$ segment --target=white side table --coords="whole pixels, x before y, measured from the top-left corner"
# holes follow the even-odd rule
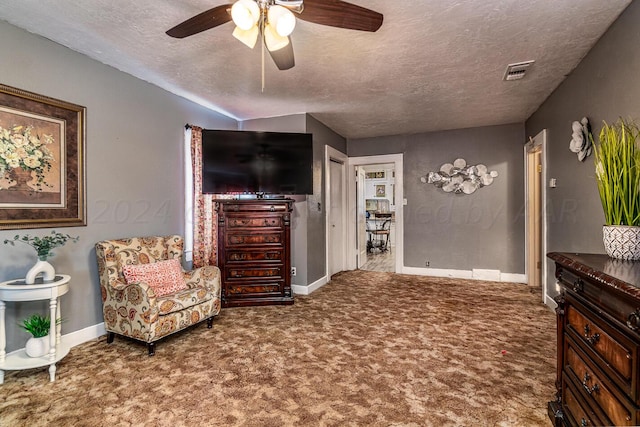
[[[11,370],[31,369],[49,365],[50,382],[55,381],[56,363],[68,354],[71,347],[61,344],[61,325],[55,320],[60,318],[60,312],[59,297],[67,293],[69,288],[70,275],[56,274],[53,281],[44,281],[41,277],[37,278],[34,285],[26,285],[23,279],[7,281],[0,283],[0,385],[4,380],[4,371]],[[49,299],[51,325],[50,326],[50,354],[37,358],[28,357],[24,348],[6,354],[5,350],[6,344],[5,321],[5,302],[31,301]]]

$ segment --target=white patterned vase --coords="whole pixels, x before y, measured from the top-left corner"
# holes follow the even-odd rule
[[[53,266],[46,261],[42,260],[38,260],[34,266],[28,271],[25,280],[25,284],[34,284],[36,277],[42,273],[44,281],[50,281],[54,280],[55,276],[55,270]]]
[[[28,356],[34,358],[41,357],[49,353],[50,349],[50,339],[49,335],[44,337],[40,337],[36,338],[32,337],[26,342],[25,351]]]
[[[603,228],[603,241],[605,249],[608,255],[613,258],[625,260],[640,260],[640,227],[636,226],[612,225],[605,225]]]

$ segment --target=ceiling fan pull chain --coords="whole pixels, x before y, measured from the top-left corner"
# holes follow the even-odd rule
[[[262,94],[264,92],[265,84],[265,45],[264,36],[265,38],[264,31],[264,20],[262,26],[263,30],[261,31],[262,35],[262,41],[261,45],[262,45],[261,66],[261,80],[262,86],[261,90]]]

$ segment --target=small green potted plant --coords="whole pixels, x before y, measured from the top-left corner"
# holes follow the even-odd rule
[[[59,233],[54,230],[52,230],[50,235],[47,235],[43,237],[35,236],[31,237],[28,233],[23,236],[17,235],[12,239],[5,239],[3,243],[8,244],[15,245],[15,242],[19,242],[24,243],[32,247],[36,250],[38,258],[43,261],[46,261],[49,257],[53,255],[52,249],[63,246],[68,241],[77,242],[80,237],[73,237],[68,234]]]
[[[61,234],[52,229],[51,234],[42,237],[26,234],[22,236],[17,235],[12,239],[5,239],[3,244],[15,245],[16,242],[27,244],[35,249],[38,257],[38,261],[28,272],[25,279],[25,284],[34,284],[36,278],[39,274],[43,274],[43,280],[48,281],[54,280],[55,276],[55,268],[46,260],[53,255],[52,249],[63,246],[69,241],[77,242],[80,237],[73,237],[68,234]]]
[[[23,320],[23,324],[19,325],[33,336],[26,342],[25,350],[28,356],[33,357],[41,357],[47,354],[50,349],[50,339],[49,334],[51,325],[49,317],[45,317],[38,314],[33,314],[28,318]]]
[[[621,118],[612,124],[604,123],[600,133],[598,143],[594,144],[594,154],[596,177],[599,193],[605,216],[605,224],[603,228],[603,242],[608,255],[614,258],[628,260],[635,260],[640,259],[640,145],[640,128],[632,121]]]

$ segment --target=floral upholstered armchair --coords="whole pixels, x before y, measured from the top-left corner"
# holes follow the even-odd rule
[[[112,344],[115,333],[148,343],[149,356],[155,355],[155,342],[166,336],[179,331],[206,319],[210,329],[214,318],[220,311],[221,292],[220,279],[220,270],[214,266],[207,266],[188,271],[183,270],[181,264],[183,253],[183,238],[175,235],[161,237],[157,236],[100,241],[96,245],[96,252],[100,282],[105,328],[107,332],[107,342]]]

